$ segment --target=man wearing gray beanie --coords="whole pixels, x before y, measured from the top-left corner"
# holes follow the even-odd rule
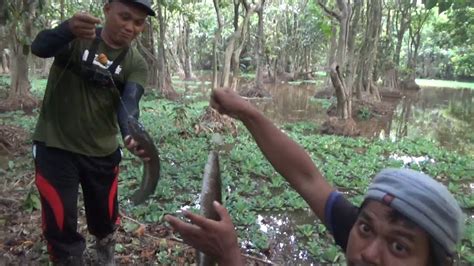
[[[451,265],[456,245],[462,239],[464,216],[458,204],[446,187],[425,174],[407,169],[384,169],[375,176],[365,196],[362,206],[356,207],[328,183],[303,149],[280,130],[253,106],[231,90],[215,90],[211,97],[211,106],[219,111],[242,121],[252,135],[262,152],[273,166],[305,200],[318,217],[322,220],[334,237],[335,241],[345,252],[348,265],[402,265],[406,266],[435,265]],[[168,214],[165,218],[174,229],[179,232],[186,243],[215,258],[219,265],[243,265],[235,231],[230,216],[223,206],[215,201],[214,206],[220,217],[219,222],[188,212],[184,215],[191,220],[190,224]]]

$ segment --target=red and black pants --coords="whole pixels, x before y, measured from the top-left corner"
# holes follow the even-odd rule
[[[41,197],[42,213],[42,225],[43,233],[48,243],[48,250],[53,260],[71,256],[81,256],[85,248],[85,240],[77,231],[78,207],[78,189],[81,184],[88,228],[90,233],[100,239],[114,232],[118,219],[118,209],[117,192],[119,165],[121,158],[121,152],[118,148],[113,154],[103,157],[91,157],[55,148],[47,147],[43,144],[36,142],[33,147],[33,153],[35,161],[35,182]]]

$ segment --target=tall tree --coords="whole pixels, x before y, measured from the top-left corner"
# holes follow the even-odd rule
[[[350,32],[350,23],[352,15],[352,8],[349,0],[336,0],[337,10],[333,10],[327,7],[325,3],[321,0],[317,2],[329,16],[337,22],[338,28],[338,37],[335,57],[330,57],[336,59],[332,62],[328,62],[330,67],[330,77],[336,92],[337,104],[337,116],[342,119],[350,119],[352,116],[352,88],[347,87],[342,73],[341,72],[341,66],[343,70],[346,68],[347,57],[346,57]]]
[[[398,8],[395,12],[396,34],[397,39],[396,46],[394,54],[394,64],[398,67],[400,63],[400,55],[403,42],[404,36],[411,22],[411,9],[413,5],[411,0],[399,0]]]
[[[374,69],[377,52],[378,41],[380,36],[382,12],[382,5],[381,0],[368,0],[366,7],[366,20],[365,35],[358,60],[357,75],[355,86],[356,94],[358,99],[366,98],[366,95],[370,95],[376,102],[381,100],[378,89],[373,78]]]
[[[217,28],[214,33],[213,49],[212,53],[213,53],[212,59],[213,61],[212,65],[213,81],[212,80],[213,88],[215,89],[221,86],[220,81],[219,83],[220,77],[218,70],[219,62],[219,58],[218,51],[221,45],[222,41],[223,18],[222,15],[220,8],[220,1],[218,0],[213,0],[213,5],[215,10],[217,23]]]
[[[166,39],[166,29],[167,21],[165,16],[166,14],[166,7],[159,3],[157,6],[157,15],[159,23],[159,32],[158,55],[158,87],[163,96],[167,98],[167,99],[176,100],[178,96],[177,92],[174,89],[171,82],[171,76],[169,72],[167,60],[166,55],[165,45]]]
[[[7,98],[0,108],[6,110],[13,110],[21,108],[29,110],[34,108],[37,103],[36,99],[30,94],[31,85],[29,78],[29,73],[28,60],[30,56],[30,48],[32,36],[33,19],[36,17],[37,1],[33,0],[13,0],[6,3],[7,7],[9,19],[7,25],[11,38],[9,38],[10,42],[11,58],[11,79],[10,90]]]
[[[265,2],[265,0],[262,0],[261,5],[257,11],[258,17],[258,22],[257,43],[255,56],[256,66],[256,81],[255,81],[257,90],[258,89],[263,89],[263,69],[265,64],[264,57],[264,48],[265,44],[264,37],[264,18],[263,14]]]
[[[158,65],[159,65],[157,57],[156,48],[156,44],[154,26],[153,20],[150,16],[147,20],[144,32],[142,33],[140,38],[137,42],[139,50],[141,51],[144,56],[149,68],[149,73],[148,82],[151,87],[154,88],[158,87]]]
[[[421,9],[415,8],[412,17],[412,23],[409,24],[409,41],[408,50],[407,67],[409,70],[408,78],[411,80],[415,80],[416,74],[417,60],[419,48],[421,43],[421,31],[430,15],[431,10]]]
[[[220,87],[231,87],[235,90],[237,79],[239,75],[240,61],[240,56],[243,48],[246,43],[248,36],[248,26],[250,18],[259,7],[261,3],[251,4],[246,1],[248,0],[233,0],[234,12],[234,19],[233,21],[234,31],[227,41],[224,56],[224,61],[222,69],[222,73],[220,83]],[[239,13],[241,3],[244,11],[244,19],[239,24],[240,11]],[[232,69],[233,76],[231,73]]]
[[[182,28],[180,31],[180,36],[178,44],[179,50],[178,48],[180,62],[183,68],[184,72],[185,80],[190,80],[194,79],[194,75],[192,69],[191,58],[190,45],[191,31],[189,19],[186,15],[182,15]]]

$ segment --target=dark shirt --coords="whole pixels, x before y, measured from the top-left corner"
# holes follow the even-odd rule
[[[55,63],[51,68],[41,111],[33,137],[35,141],[43,142],[46,146],[58,148],[76,153],[92,156],[106,156],[114,152],[119,144],[117,137],[117,125],[119,125],[124,138],[127,134],[126,121],[129,114],[138,117],[138,102],[147,78],[147,69],[146,62],[135,47],[131,47],[120,62],[115,74],[120,82],[125,83],[125,88],[120,96],[115,87],[103,88],[86,81],[83,77],[70,69]],[[36,55],[42,57],[55,57],[55,61],[67,62],[72,65],[79,66],[90,51],[92,40],[77,39],[71,34],[67,21],[55,28],[40,32],[32,44],[32,52]],[[93,63],[105,67],[97,60],[97,54],[104,53],[110,60],[107,65],[111,64],[127,48],[115,49],[110,47],[101,40],[98,46]],[[128,111],[124,111],[125,105]]]
[[[337,191],[333,191],[330,195],[327,201],[325,208],[325,218],[326,226],[329,230],[333,236],[337,245],[339,245],[345,252],[349,236],[351,230],[356,221],[359,212],[359,208],[355,206],[346,199],[343,194]]]

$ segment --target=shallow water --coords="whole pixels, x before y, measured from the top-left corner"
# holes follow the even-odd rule
[[[361,123],[364,129],[369,128],[373,132],[366,132],[365,136],[370,136],[393,139],[425,137],[435,140],[448,149],[463,153],[470,152],[474,150],[474,94],[474,90],[466,89],[434,88],[426,87],[416,92],[405,93],[400,100],[392,118],[388,121],[372,120]],[[313,100],[313,96],[318,90],[315,84],[303,84],[299,85],[283,84],[267,85],[266,89],[273,95],[272,99],[252,100],[266,116],[270,117],[274,121],[279,124],[302,121],[315,123],[321,125],[327,117],[325,110],[320,103]]]

